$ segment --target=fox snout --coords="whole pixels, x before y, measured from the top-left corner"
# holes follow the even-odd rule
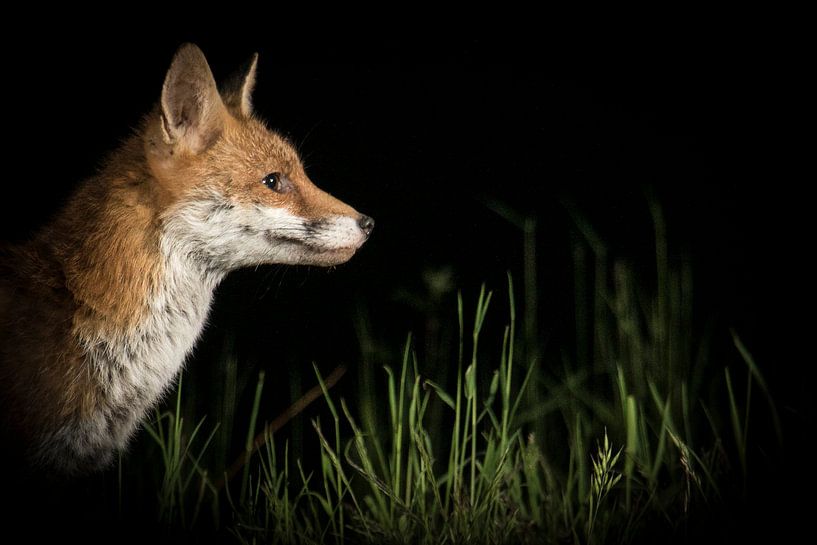
[[[355,223],[351,236],[351,244],[347,245],[343,239],[346,238],[342,233],[348,229],[344,225],[346,218],[340,221],[329,221],[325,237],[315,237],[323,240],[314,247],[314,253],[301,261],[301,263],[325,266],[339,265],[349,260],[355,253],[369,238],[374,228],[374,220],[366,215],[360,215]]]
[[[279,225],[267,230],[267,241],[276,248],[289,248],[286,262],[326,266],[337,265],[348,261],[369,238],[374,228],[374,219],[369,216],[355,212],[356,217],[347,215],[331,216],[306,223],[304,229],[298,232],[294,231],[289,227]]]

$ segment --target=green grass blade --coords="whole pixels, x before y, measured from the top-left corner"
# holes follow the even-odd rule
[[[782,426],[774,399],[759,368],[751,354],[739,337],[735,331],[731,331],[733,342],[747,366],[751,375],[757,383],[767,401],[772,418],[775,431],[779,445],[783,445],[783,437]]]
[[[256,432],[257,420],[260,407],[260,402],[264,384],[265,374],[265,370],[259,370],[250,418],[249,425],[245,441],[245,451],[248,457],[253,452],[254,444],[254,439]],[[250,475],[250,463],[245,463],[243,468],[241,489],[240,490],[240,497],[244,498],[246,493]]]

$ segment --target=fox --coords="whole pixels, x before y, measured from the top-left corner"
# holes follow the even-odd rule
[[[348,261],[370,237],[375,221],[322,190],[311,181],[293,144],[255,115],[252,100],[258,65],[257,54],[220,88],[200,47],[190,43],[179,46],[165,75],[158,102],[91,178],[81,182],[61,210],[25,242],[4,247],[0,261],[0,422],[4,449],[13,448],[27,469],[68,477],[98,472],[111,465],[116,455],[125,450],[149,411],[170,390],[205,326],[216,286],[233,270],[265,264],[336,266]]]

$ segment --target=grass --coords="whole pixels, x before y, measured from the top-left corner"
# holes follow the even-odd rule
[[[181,416],[181,380],[176,395],[175,410],[168,410],[157,414],[154,420],[146,426],[146,431],[160,448],[162,465],[164,471],[158,496],[158,514],[160,521],[169,525],[177,525],[183,528],[195,526],[206,492],[213,492],[207,471],[200,466],[202,456],[210,444],[217,430],[217,424],[197,450],[192,449],[206,421],[202,419],[189,433],[184,424],[184,420]],[[196,498],[193,502],[192,514],[186,503],[192,497]]]
[[[483,287],[470,297],[456,294],[458,358],[449,364],[457,373],[443,382],[424,365],[409,334],[397,360],[382,366],[381,377],[364,377],[357,400],[338,399],[315,366],[314,382],[320,389],[325,412],[311,421],[319,450],[314,467],[304,467],[305,453],[293,453],[281,426],[259,428],[259,409],[264,391],[264,372],[257,377],[244,448],[232,477],[205,467],[203,460],[229,459],[222,451],[207,458],[208,449],[225,450],[229,442],[219,438],[219,424],[202,419],[193,427],[181,418],[181,385],[173,407],[158,415],[147,431],[157,446],[163,474],[157,493],[157,515],[165,526],[246,543],[631,543],[690,530],[697,516],[739,489],[745,494],[753,455],[751,411],[768,411],[779,443],[783,437],[775,403],[756,363],[736,333],[730,338],[742,367],[736,368],[710,361],[710,334],[697,332],[692,313],[692,275],[687,264],[670,263],[661,209],[652,205],[656,244],[654,278],[642,279],[626,261],[612,261],[600,238],[577,211],[570,209],[578,235],[575,250],[575,341],[548,351],[539,342],[533,257],[526,253],[522,338],[517,335],[517,303],[511,274],[502,293]],[[535,230],[528,221],[514,217],[524,231],[524,246],[535,250]],[[498,300],[505,311],[503,326],[495,328]],[[760,390],[766,403],[759,408],[752,390]],[[235,399],[235,369],[227,377]],[[231,431],[242,424],[232,420],[223,424]],[[138,459],[124,464],[155,463]]]

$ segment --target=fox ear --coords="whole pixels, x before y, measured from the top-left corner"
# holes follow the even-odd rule
[[[253,114],[252,99],[252,93],[255,86],[258,57],[258,53],[254,53],[248,61],[244,63],[241,67],[227,82],[224,86],[224,95],[226,104],[239,112],[242,117],[249,117]]]
[[[223,117],[224,105],[218,92],[211,70],[203,53],[196,45],[187,43],[181,46],[174,56],[164,82],[161,98],[161,123],[163,136],[167,144],[173,145],[182,144],[196,154],[206,150],[218,137],[223,129]]]

